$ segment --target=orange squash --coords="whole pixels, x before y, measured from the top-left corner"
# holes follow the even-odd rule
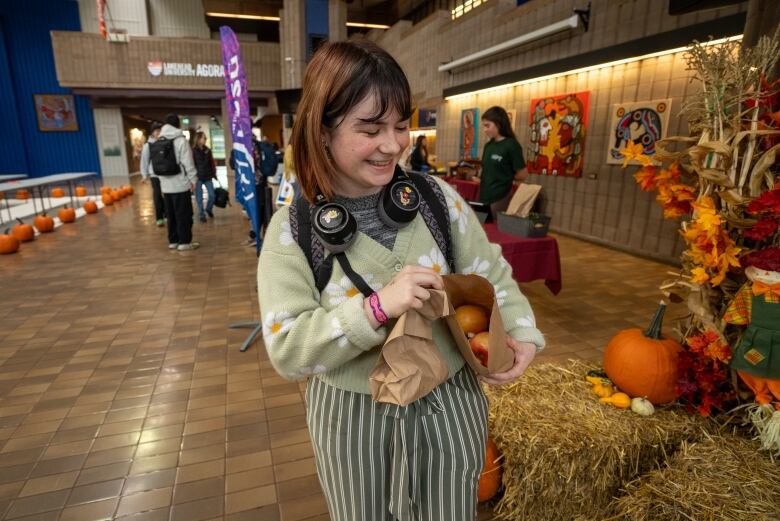
[[[28,242],[34,240],[35,236],[34,228],[29,224],[24,223],[22,220],[17,218],[18,224],[14,225],[11,230],[11,235],[12,235],[21,242]]]
[[[661,301],[648,329],[644,332],[638,328],[627,329],[620,332],[610,341],[604,353],[603,367],[608,377],[620,390],[632,397],[644,397],[654,404],[664,404],[676,399],[675,385],[677,380],[678,371],[677,366],[679,354],[683,351],[682,345],[671,338],[665,338],[660,334],[666,305]]]
[[[481,502],[487,501],[494,497],[501,485],[502,469],[499,459],[501,455],[492,438],[488,436],[486,451],[485,463],[480,478],[478,488],[478,501]]]
[[[63,189],[59,187],[52,188],[51,195],[51,196],[57,198],[65,197],[65,193]]]
[[[103,192],[101,196],[101,200],[104,205],[107,206],[113,205],[113,201],[114,201],[110,193],[106,192]]]
[[[35,217],[33,222],[34,226],[39,232],[44,233],[48,233],[54,231],[54,222],[53,218],[44,213]]]
[[[76,213],[74,209],[66,206],[58,211],[58,216],[61,222],[66,223],[71,223],[75,222],[76,218]]]
[[[94,201],[90,199],[83,204],[84,211],[88,214],[94,214],[98,212],[98,207],[95,201]]]
[[[0,234],[0,254],[9,254],[14,253],[18,250],[20,246],[20,242],[17,238],[10,234],[6,230],[6,234]]]
[[[81,186],[77,186],[75,190],[76,196],[83,197],[83,196],[87,196],[87,190],[85,187]]]
[[[30,198],[30,195],[28,190],[24,189],[20,189],[16,191],[15,198],[18,200],[26,200]]]

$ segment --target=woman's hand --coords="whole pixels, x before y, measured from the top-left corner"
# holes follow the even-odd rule
[[[509,383],[521,377],[534,358],[536,353],[536,345],[528,342],[520,342],[511,337],[507,336],[507,346],[513,350],[515,354],[515,361],[513,367],[506,372],[489,374],[484,376],[480,376],[480,380],[491,385],[501,385]]]
[[[410,265],[404,267],[386,286],[377,292],[380,305],[388,318],[397,318],[410,309],[420,309],[425,301],[429,299],[431,295],[429,289],[443,290],[443,280],[439,274],[431,268]],[[375,329],[379,327],[379,323],[375,319],[367,298],[364,301],[364,310]]]

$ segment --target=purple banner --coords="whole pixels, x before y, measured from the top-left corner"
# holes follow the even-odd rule
[[[233,167],[236,173],[235,187],[236,191],[236,197],[240,202],[249,216],[257,238],[257,244],[258,252],[261,244],[260,237],[260,219],[256,198],[264,194],[256,194],[255,183],[255,168],[251,127],[251,120],[246,77],[241,57],[239,43],[233,31],[229,27],[221,26],[220,30],[222,54],[223,58],[226,99],[230,129],[232,137],[232,149]]]

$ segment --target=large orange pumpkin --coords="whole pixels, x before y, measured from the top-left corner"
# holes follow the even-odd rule
[[[460,305],[455,311],[455,318],[466,336],[473,335],[488,330],[488,314],[480,305]]]
[[[34,226],[39,232],[44,233],[52,232],[54,229],[54,219],[44,213],[35,217],[33,222]]]
[[[98,212],[98,207],[95,201],[94,201],[90,199],[83,204],[84,211],[88,214],[94,214]]]
[[[66,223],[71,223],[75,222],[76,218],[76,213],[74,209],[66,206],[58,211],[58,216],[61,222]]]
[[[34,240],[35,236],[35,233],[32,225],[24,223],[22,220],[17,218],[18,223],[12,227],[11,234],[15,237],[21,242],[28,242]]]
[[[56,187],[51,190],[51,196],[53,197],[60,198],[65,196],[65,193],[63,189],[59,187]]]
[[[488,436],[486,451],[485,463],[480,478],[478,488],[478,501],[481,502],[487,501],[494,497],[501,485],[502,469],[499,459],[501,455],[493,440]]]
[[[107,206],[113,205],[113,201],[114,201],[110,193],[106,192],[104,192],[101,196],[101,200],[104,205]]]
[[[682,345],[670,338],[665,338],[661,335],[662,323],[666,305],[662,301],[645,333],[639,328],[626,329],[620,332],[610,341],[604,353],[603,365],[609,379],[622,391],[632,397],[645,397],[654,404],[664,404],[676,399],[675,385],[677,380],[678,371],[677,366],[679,353],[684,350]]]
[[[85,187],[81,186],[77,186],[75,190],[76,195],[80,197],[87,196],[87,190]]]

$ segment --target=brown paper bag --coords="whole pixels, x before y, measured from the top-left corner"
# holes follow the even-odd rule
[[[443,276],[446,291],[449,298],[451,312],[445,319],[448,326],[464,358],[477,374],[482,375],[507,371],[514,365],[514,351],[507,347],[506,340],[506,333],[495,298],[493,285],[486,278],[472,274],[466,275],[456,274]],[[454,314],[454,309],[463,304],[471,304],[478,305],[490,311],[489,326],[488,367],[483,366],[470,349],[468,340],[459,326]]]
[[[531,210],[535,201],[539,194],[543,186],[523,183],[518,186],[506,210],[506,215],[515,215],[521,217],[527,217]]]
[[[389,335],[383,347],[376,365],[369,376],[369,384],[372,396],[375,401],[405,406],[428,394],[436,387],[448,379],[449,372],[447,364],[432,339],[432,321],[454,312],[444,291],[432,290],[431,297],[420,310],[409,310],[399,318]]]

